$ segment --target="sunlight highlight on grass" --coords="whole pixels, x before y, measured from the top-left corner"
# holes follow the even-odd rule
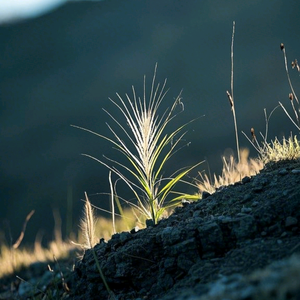
[[[233,156],[228,157],[230,158],[223,157],[223,166],[221,175],[214,174],[212,179],[205,173],[199,173],[200,177],[198,184],[199,191],[202,193],[205,191],[211,194],[215,192],[218,187],[230,185],[240,181],[246,176],[252,176],[258,174],[264,165],[262,160],[249,158],[249,149],[242,149],[240,152],[240,162],[236,162]]]
[[[43,248],[40,244],[36,244],[33,249],[29,248],[23,248],[13,249],[5,244],[3,242],[0,248],[0,278],[6,275],[12,274],[18,272],[24,267],[28,267],[30,264],[38,262],[53,262],[54,255],[58,259],[62,259],[70,257],[70,251],[75,250],[75,247],[69,243],[65,242],[56,242],[54,241],[50,243],[48,248]]]

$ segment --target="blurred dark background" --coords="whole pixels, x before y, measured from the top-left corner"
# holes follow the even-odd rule
[[[116,99],[116,91],[120,94],[131,93],[131,85],[135,86],[138,92],[142,92],[144,73],[150,88],[154,67],[158,63],[157,81],[162,81],[167,77],[170,90],[162,108],[171,105],[182,88],[185,111],[177,117],[175,126],[205,114],[205,116],[190,124],[185,140],[192,143],[183,149],[173,158],[170,169],[193,164],[206,158],[212,172],[221,173],[221,156],[231,150],[235,153],[235,139],[233,121],[226,93],[230,88],[230,54],[232,23],[236,20],[236,29],[234,49],[234,97],[239,131],[249,132],[253,126],[257,133],[265,130],[264,107],[269,113],[281,100],[291,112],[288,96],[290,91],[284,67],[283,55],[280,49],[280,42],[285,43],[289,62],[300,57],[299,19],[300,5],[299,1],[242,1],[122,0],[109,0],[99,2],[74,2],[63,5],[52,11],[38,17],[14,23],[5,23],[0,26],[0,88],[1,110],[0,162],[1,190],[0,231],[15,241],[19,234],[26,215],[33,209],[37,210],[26,227],[25,242],[33,242],[40,229],[44,232],[44,241],[51,239],[53,231],[53,210],[58,210],[63,220],[63,233],[66,227],[67,199],[72,200],[72,227],[76,229],[82,207],[82,200],[85,190],[90,194],[109,192],[108,169],[94,161],[80,155],[84,152],[101,158],[103,154],[113,158],[119,157],[118,152],[112,151],[110,144],[92,135],[71,127],[70,124],[82,126],[105,135],[109,134],[105,122],[112,123],[102,107],[115,114],[117,109],[109,102],[108,97]],[[269,137],[288,135],[296,130],[281,109],[277,109],[270,121]],[[108,208],[108,195],[91,196],[91,200],[95,205]],[[294,70],[290,71],[296,94],[300,84],[299,74]],[[255,151],[240,132],[240,146],[250,148],[252,157],[256,156]],[[197,171],[207,169],[207,162],[190,176],[197,176]]]

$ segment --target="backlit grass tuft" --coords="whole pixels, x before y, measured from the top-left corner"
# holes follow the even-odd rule
[[[169,124],[184,107],[179,94],[170,108],[163,112],[159,112],[160,105],[167,95],[166,84],[166,79],[162,85],[155,83],[156,73],[156,65],[148,99],[146,88],[145,77],[144,78],[144,92],[141,98],[137,96],[134,87],[132,87],[132,98],[127,95],[124,99],[117,93],[117,101],[110,99],[111,101],[123,116],[123,120],[115,117],[110,113],[106,111],[113,121],[116,128],[108,124],[107,125],[112,134],[111,138],[81,127],[73,126],[91,133],[108,141],[125,157],[127,164],[124,164],[117,160],[108,158],[106,161],[98,159],[87,154],[82,154],[93,159],[105,166],[122,181],[123,181],[132,193],[137,203],[125,201],[156,224],[167,210],[180,204],[182,199],[191,200],[197,200],[199,197],[195,194],[189,194],[176,189],[178,183],[192,184],[182,179],[191,171],[202,163],[200,162],[190,167],[180,169],[168,176],[165,175],[166,170],[165,165],[181,145],[180,145],[186,132],[181,133],[189,122],[180,126],[169,134],[166,129]],[[117,191],[114,189],[113,193],[117,196]]]
[[[200,192],[203,193],[204,191],[211,194],[215,192],[217,188],[230,185],[240,181],[247,176],[252,176],[258,174],[261,169],[263,168],[264,164],[262,160],[258,158],[257,159],[249,158],[249,149],[242,149],[240,152],[240,160],[241,161],[237,162],[232,155],[228,158],[222,156],[223,166],[221,175],[214,174],[212,178],[204,172],[199,172],[200,178],[198,182],[198,187]]]

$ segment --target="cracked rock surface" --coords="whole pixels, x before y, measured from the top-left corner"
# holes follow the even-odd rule
[[[269,164],[257,175],[251,178],[247,177],[237,184],[222,188],[212,195],[205,195],[204,199],[191,203],[184,203],[182,207],[178,207],[169,218],[161,220],[157,225],[135,232],[123,232],[112,236],[111,240],[97,244],[94,249],[108,284],[117,299],[179,300],[230,299],[300,299],[300,161],[283,161],[278,163]],[[78,262],[72,275],[73,279],[71,299],[108,299],[108,294],[103,284],[96,266],[92,251],[87,250],[82,260]]]

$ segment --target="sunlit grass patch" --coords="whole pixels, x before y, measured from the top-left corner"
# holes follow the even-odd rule
[[[290,136],[287,140],[284,136],[282,140],[283,141],[279,141],[277,137],[269,143],[266,143],[260,152],[259,156],[260,155],[262,159],[265,164],[269,162],[277,162],[283,160],[292,160],[300,158],[300,146],[296,135],[294,136]]]
[[[258,152],[258,158],[249,158],[249,149],[242,149],[240,152],[240,162],[236,161],[232,155],[228,158],[222,156],[223,166],[221,175],[214,174],[212,179],[209,174],[203,172],[199,172],[200,180],[198,180],[198,186],[200,193],[207,192],[211,194],[213,193],[222,186],[227,186],[240,181],[247,176],[251,177],[259,173],[267,163],[288,160],[300,159],[300,145],[296,135],[294,136],[290,136],[287,140],[284,136],[281,142],[277,137],[269,143],[264,140],[260,146],[258,146],[258,142],[255,146]]]
[[[24,267],[28,267],[30,264],[38,262],[53,262],[53,258],[55,257],[58,259],[66,259],[70,257],[70,251],[76,250],[74,246],[67,242],[57,241],[51,242],[47,248],[42,247],[40,243],[36,243],[33,248],[27,247],[22,247],[17,249],[13,249],[6,244],[2,242],[0,249],[0,278],[11,274],[15,274],[19,271]]]
[[[57,260],[73,258],[75,263],[82,251],[80,247],[75,245],[69,239],[63,240],[60,238],[61,234],[59,233],[54,241],[51,241],[47,247],[43,247],[38,238],[32,247],[20,245],[16,250],[4,240],[1,240],[0,253],[0,278],[1,278],[7,275],[15,274],[17,275],[20,270],[27,267],[33,263],[40,262],[50,263],[54,261],[54,256]],[[102,217],[98,217],[95,221],[95,235],[97,238],[96,242],[99,242],[101,237],[108,241],[110,239],[113,233],[113,228],[111,219],[109,219]],[[130,217],[132,212],[125,210],[124,213],[129,222],[126,224],[122,218],[116,218],[116,227],[119,232],[129,230],[128,226],[132,226],[133,229],[136,223],[134,218]],[[83,235],[81,230],[77,233],[72,233],[72,237],[78,236],[75,240],[76,244],[84,244]],[[73,267],[70,264],[70,269]]]
[[[230,158],[222,157],[223,162],[223,166],[221,175],[214,174],[212,179],[207,173],[199,172],[200,178],[198,182],[198,187],[200,192],[203,193],[204,191],[210,193],[210,194],[215,192],[218,187],[230,185],[240,181],[246,176],[252,176],[258,174],[265,164],[259,159],[249,158],[249,149],[241,149],[240,154],[240,160],[238,163],[231,154]]]

